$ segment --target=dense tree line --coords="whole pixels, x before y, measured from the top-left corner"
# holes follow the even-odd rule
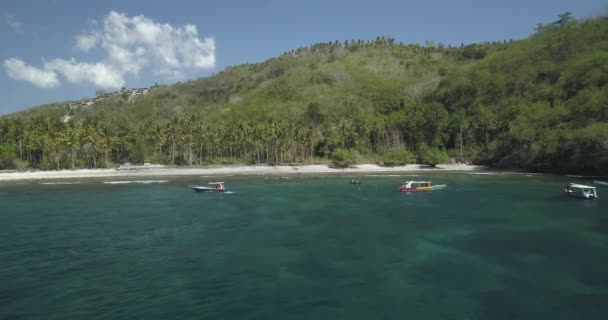
[[[344,49],[353,52],[360,49],[373,48],[385,48],[396,47],[412,49],[419,52],[430,53],[437,52],[465,60],[469,59],[473,60],[482,59],[490,52],[506,49],[511,41],[496,41],[470,44],[466,45],[462,43],[458,46],[447,45],[431,41],[427,41],[423,44],[406,44],[396,42],[395,38],[384,36],[378,36],[373,40],[364,40],[358,39],[346,40],[343,42],[336,41],[332,42],[314,44],[310,46],[291,50],[282,54],[281,57],[290,56],[300,56],[310,54],[316,55],[323,54],[330,54],[339,49]]]
[[[284,120],[253,121],[243,120],[210,122],[193,113],[172,119],[164,124],[154,123],[139,124],[124,118],[111,121],[101,121],[95,118],[89,118],[83,121],[64,123],[56,119],[40,116],[28,120],[0,118],[0,146],[3,146],[4,156],[20,160],[13,167],[21,164],[46,169],[110,167],[123,162],[141,163],[145,158],[160,163],[182,165],[196,165],[218,163],[265,163],[269,164],[292,163],[308,163],[325,159],[333,159],[335,152],[347,151],[362,155],[381,154],[389,150],[406,146],[436,145],[442,128],[427,123],[448,115],[443,113],[418,124],[410,123],[413,129],[427,134],[413,135],[403,133],[410,127],[403,127],[399,118],[379,117],[348,119],[335,123],[327,122],[315,103],[311,103],[308,108],[307,117],[299,122]],[[12,167],[4,162],[4,168]],[[391,113],[390,117],[399,116]]]

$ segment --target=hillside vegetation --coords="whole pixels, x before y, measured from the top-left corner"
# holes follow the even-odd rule
[[[126,161],[140,162],[147,158],[157,162],[183,165],[217,163],[285,163],[348,159],[336,162],[376,161],[390,165],[411,161],[436,162],[448,157],[500,167],[552,172],[608,173],[608,21],[605,17],[575,22],[567,13],[550,25],[540,26],[533,36],[522,41],[486,43],[451,47],[429,43],[423,46],[398,44],[392,38],[380,37],[372,41],[355,40],[318,44],[288,52],[262,63],[229,67],[215,76],[155,88],[145,95],[130,100],[118,95],[88,107],[69,111],[64,104],[47,105],[0,118],[0,144],[6,159],[10,155],[15,161],[0,161],[1,166],[31,166],[41,168],[103,167]],[[64,124],[60,119],[68,113],[72,119]]]

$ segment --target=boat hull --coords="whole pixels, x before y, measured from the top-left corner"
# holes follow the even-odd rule
[[[565,194],[571,197],[572,197],[585,200],[594,200],[598,198],[600,196],[594,195],[585,195],[578,193],[564,191]]]
[[[200,187],[191,187],[192,190],[196,192],[213,192],[222,193],[226,191],[226,189],[224,188],[218,188]]]

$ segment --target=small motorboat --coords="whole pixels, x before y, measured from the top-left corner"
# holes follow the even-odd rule
[[[355,179],[351,179],[350,182],[350,184],[357,184],[357,185],[361,183],[360,181]]]
[[[197,192],[225,192],[226,190],[226,186],[225,188],[224,182],[209,182],[208,185],[210,186],[191,186],[191,189]]]
[[[582,199],[591,200],[596,199],[599,197],[596,191],[596,187],[578,184],[573,183],[569,183],[569,184],[565,186],[564,193],[570,196]]]
[[[608,181],[604,181],[594,180],[593,183],[600,186],[608,186]]]
[[[438,185],[433,185],[432,186],[431,181],[406,181],[401,187],[400,185],[399,191],[404,192],[413,192],[428,191],[432,191],[444,189],[447,185],[446,184]]]

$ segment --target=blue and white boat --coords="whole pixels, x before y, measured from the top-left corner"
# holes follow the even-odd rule
[[[194,186],[190,186],[192,190],[196,191],[197,192],[225,192],[226,190],[226,186],[225,188],[224,182],[209,182],[208,185],[210,186],[200,186],[198,185]]]

